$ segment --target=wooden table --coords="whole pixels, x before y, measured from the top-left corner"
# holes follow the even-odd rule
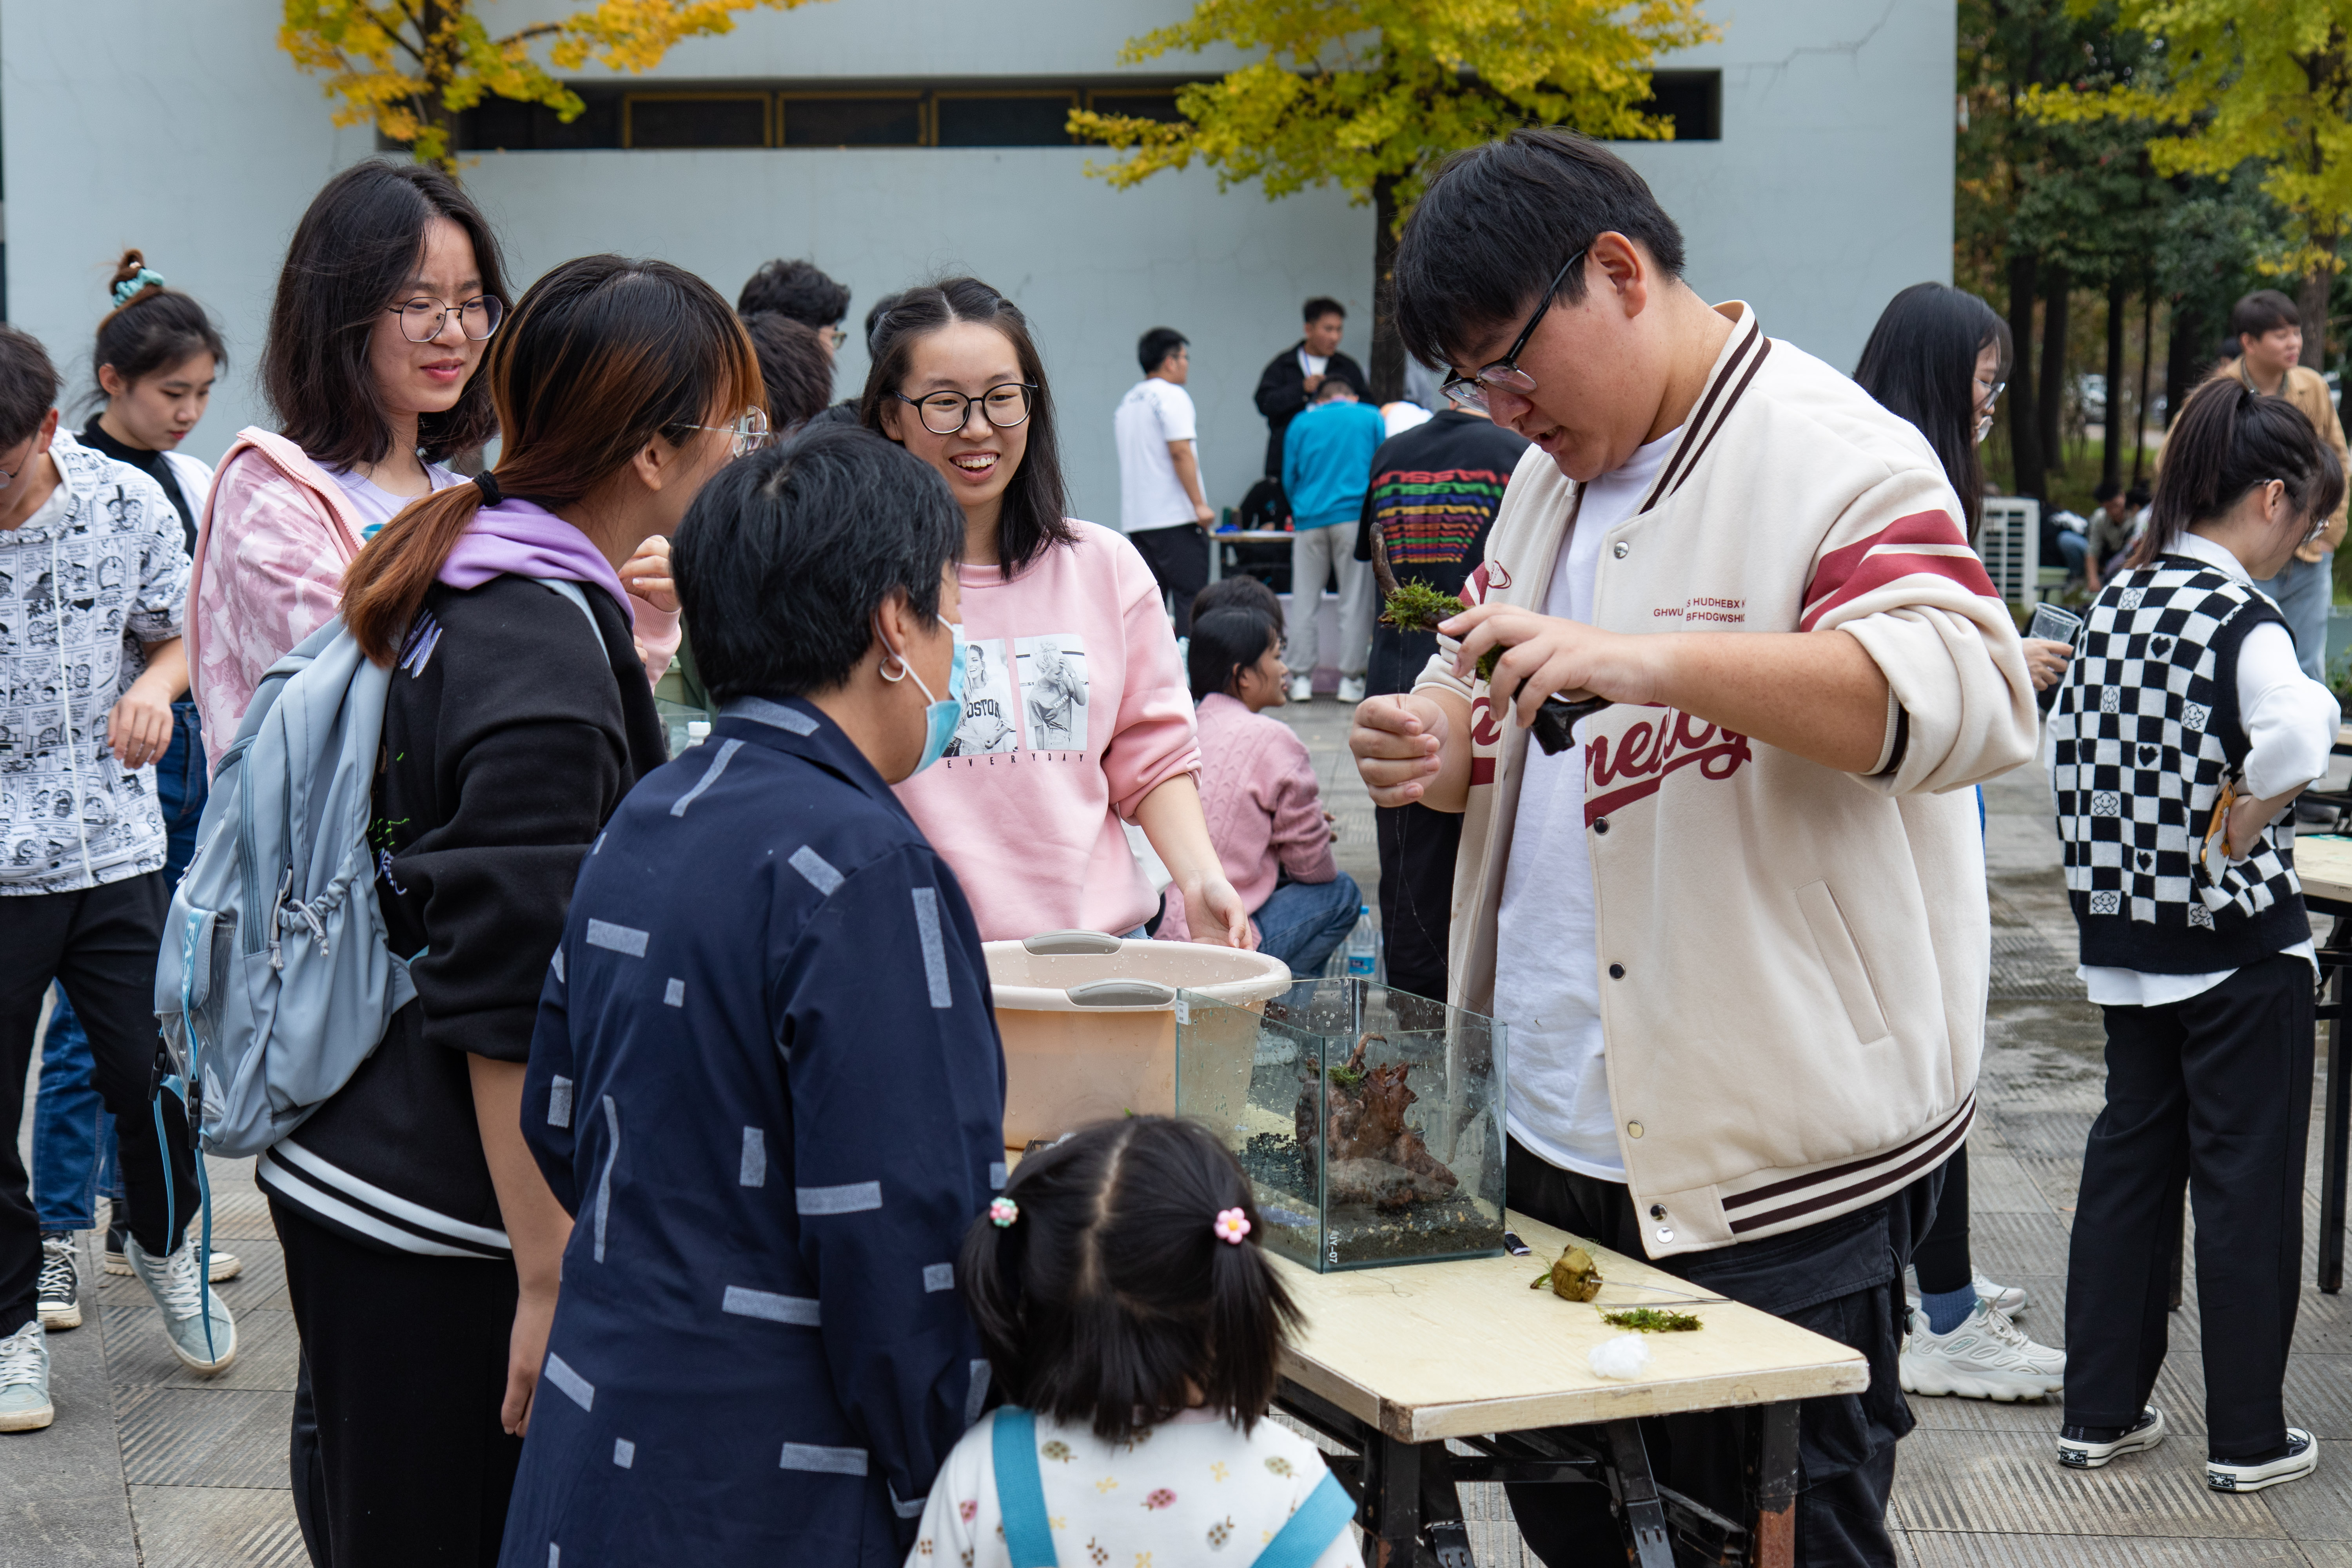
[[[2344,1279],[2347,1143],[2352,1134],[2352,1038],[2347,1038],[2345,1016],[2347,973],[2352,973],[2352,837],[2298,833],[2293,848],[2295,866],[2308,910],[2334,917],[2333,928],[2318,950],[2324,985],[2317,1017],[2326,1027],[2326,1098],[2323,1117],[2323,1168],[2317,1283],[2323,1293],[2339,1293]],[[2339,737],[2338,750],[2352,749],[2352,726]]]
[[[1699,1331],[1646,1335],[1653,1363],[1638,1380],[1606,1380],[1591,1372],[1587,1352],[1622,1331],[1602,1322],[1597,1306],[1569,1302],[1529,1283],[1571,1240],[1565,1233],[1516,1213],[1506,1221],[1535,1255],[1317,1274],[1280,1258],[1276,1266],[1307,1321],[1283,1360],[1279,1407],[1355,1452],[1332,1461],[1360,1499],[1360,1522],[1375,1542],[1372,1568],[1472,1568],[1455,1483],[1465,1480],[1606,1485],[1612,1493],[1633,1562],[1643,1568],[1671,1568],[1675,1538],[1701,1562],[1785,1566],[1793,1560],[1798,1400],[1864,1389],[1870,1377],[1862,1353],[1740,1303],[1680,1304],[1712,1294],[1639,1260],[1591,1247],[1604,1282],[1598,1308],[1665,1304],[1702,1318]],[[1743,1410],[1748,1457],[1744,1519],[1733,1521],[1654,1482],[1636,1417],[1721,1409]],[[1449,1437],[1478,1450],[1475,1458],[1450,1453]]]
[[[1286,530],[1235,530],[1209,532],[1209,581],[1219,581],[1224,574],[1224,546],[1248,544],[1265,545],[1280,544],[1286,546],[1296,537],[1292,531]]]

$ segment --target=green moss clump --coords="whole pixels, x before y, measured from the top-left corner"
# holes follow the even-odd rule
[[[1602,1315],[1603,1321],[1614,1327],[1642,1332],[1674,1332],[1696,1331],[1704,1326],[1701,1320],[1695,1315],[1645,1307],[1639,1307]]]
[[[1384,600],[1382,621],[1402,631],[1435,632],[1440,623],[1462,612],[1463,606],[1457,598],[1446,595],[1427,582],[1419,579],[1402,582]]]

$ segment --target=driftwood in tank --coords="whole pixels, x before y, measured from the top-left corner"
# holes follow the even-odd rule
[[[1366,1068],[1362,1061],[1369,1043],[1382,1037],[1368,1033],[1360,1037],[1345,1065],[1328,1068],[1325,1128],[1317,1128],[1317,1088],[1311,1078],[1304,1084],[1295,1114],[1297,1137],[1307,1177],[1311,1181],[1328,1148],[1330,1162],[1325,1197],[1329,1205],[1366,1205],[1386,1212],[1451,1196],[1459,1183],[1453,1172],[1429,1153],[1420,1134],[1405,1123],[1405,1110],[1419,1098],[1407,1085],[1408,1063]]]

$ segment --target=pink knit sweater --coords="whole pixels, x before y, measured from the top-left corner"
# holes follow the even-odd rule
[[[1278,868],[1286,868],[1294,880],[1318,884],[1332,881],[1338,873],[1310,754],[1294,731],[1277,720],[1256,714],[1231,696],[1213,692],[1199,704],[1197,716],[1202,760],[1201,787],[1208,827],[1226,875],[1247,907],[1255,911],[1276,889]],[[1191,940],[1181,899],[1170,898],[1160,940]],[[1253,945],[1260,936],[1253,921]]]

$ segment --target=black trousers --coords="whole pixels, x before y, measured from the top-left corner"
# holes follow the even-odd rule
[[[1706,1292],[1730,1297],[1861,1351],[1868,1360],[1871,1384],[1864,1393],[1805,1400],[1800,1413],[1796,1563],[1808,1568],[1844,1565],[1892,1568],[1897,1559],[1884,1519],[1894,1477],[1896,1441],[1914,1425],[1896,1377],[1904,1318],[1901,1265],[1934,1200],[1932,1178],[1864,1210],[1798,1231],[1709,1252],[1678,1256],[1662,1265]],[[1553,1167],[1512,1140],[1507,1147],[1507,1206],[1631,1256],[1642,1257],[1641,1225],[1627,1187]],[[1528,1548],[1550,1568],[1622,1568],[1626,1554],[1603,1488],[1571,1484],[1511,1484],[1507,1495]],[[1720,1412],[1643,1419],[1643,1436],[1657,1480],[1737,1521],[1743,1516],[1740,1425]]]
[[[1974,1276],[1970,1250],[1967,1147],[1965,1143],[1945,1163],[1943,1183],[1932,1221],[1915,1247],[1912,1257],[1923,1295],[1945,1294],[1969,1287]]]
[[[2138,1418],[2166,1356],[2171,1249],[2170,1197],[2185,1176],[2195,1217],[2195,1261],[2210,1455],[2233,1460],[2273,1450],[2286,1441],[2281,1388],[2298,1309],[2305,1170],[2314,1065],[2315,990],[2311,965],[2282,953],[2246,966],[2204,994],[2168,1006],[2105,1008],[2107,1099],[2088,1136],[2068,1265],[2066,1423],[2116,1428]]]
[[[307,1415],[298,1400],[289,1468],[313,1561],[322,1568],[389,1568],[425,1563],[496,1565],[522,1444],[501,1430],[499,1417],[519,1281],[511,1262],[425,1257],[369,1247],[310,1220],[272,1197],[271,1214],[285,1256],[288,1291],[298,1328],[310,1398]]]
[[[1203,529],[1194,522],[1136,531],[1128,536],[1172,604],[1175,636],[1189,637],[1192,602],[1208,581],[1210,539]]]
[[[1379,898],[1386,943],[1389,984],[1397,989],[1442,1001],[1446,999],[1450,913],[1454,869],[1464,819],[1461,814],[1440,812],[1417,804],[1396,807],[1375,807],[1374,823],[1381,873]]]
[[[142,1249],[160,1257],[177,1247],[184,1226],[200,1205],[196,1167],[183,1108],[175,1095],[162,1096],[163,1132],[160,1142],[149,1096],[160,1039],[153,1004],[154,975],[169,892],[160,871],[74,892],[0,897],[0,1124],[14,1129],[22,1125],[24,1093],[43,995],[53,980],[62,982],[90,1039],[94,1085],[115,1122],[131,1229]],[[41,1259],[38,1223],[17,1141],[11,1135],[0,1148],[0,1338],[14,1332],[35,1316],[37,1280]],[[165,1173],[168,1149],[173,1201],[167,1212]]]

